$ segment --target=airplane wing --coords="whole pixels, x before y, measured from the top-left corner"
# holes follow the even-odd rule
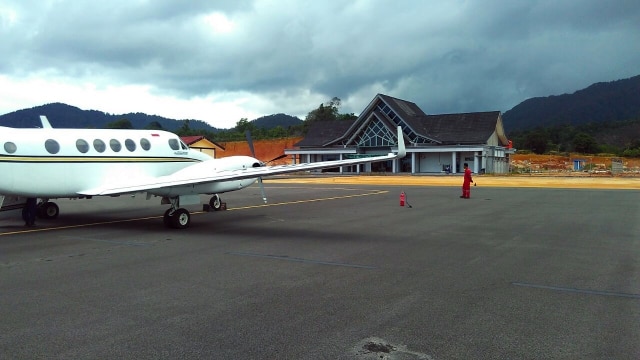
[[[353,165],[364,163],[391,160],[404,157],[406,153],[402,130],[398,126],[398,139],[400,139],[397,153],[390,153],[386,155],[366,158],[351,159],[273,166],[267,166],[234,170],[218,171],[207,171],[207,162],[197,163],[175,174],[152,178],[129,181],[125,184],[89,189],[78,193],[79,195],[90,196],[112,195],[147,191],[161,188],[226,181],[238,180],[271,176],[296,172]]]

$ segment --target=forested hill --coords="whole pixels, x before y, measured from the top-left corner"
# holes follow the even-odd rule
[[[533,98],[526,100],[503,114],[503,122],[506,131],[525,130],[541,127],[547,127],[559,125],[581,125],[589,123],[608,122],[636,119],[640,118],[640,75],[631,78],[609,82],[597,83],[571,94]]]
[[[110,124],[123,120],[128,120],[135,129],[151,128],[160,128],[171,131],[175,131],[183,127],[185,120],[170,119],[154,115],[149,115],[142,113],[132,113],[116,115],[94,110],[83,110],[73,106],[61,103],[53,103],[21,110],[0,116],[0,126],[19,128],[32,128],[41,126],[39,116],[45,114],[54,128],[106,128]],[[250,122],[257,128],[271,129],[280,126],[286,128],[292,125],[300,125],[303,121],[296,117],[284,114],[275,114],[256,119]],[[205,121],[189,119],[188,128],[195,131],[203,130],[207,132],[216,133],[222,130],[211,126]]]
[[[153,115],[149,115],[141,113],[133,113],[116,115],[94,110],[83,110],[73,106],[61,103],[52,103],[27,109],[20,110],[0,116],[0,126],[20,128],[32,128],[41,126],[39,118],[40,115],[45,115],[48,119],[54,128],[106,128],[108,124],[121,120],[126,119],[132,124],[133,128],[140,129],[159,124],[161,128],[171,131],[175,130],[183,126],[185,120],[175,120]],[[218,131],[219,130],[202,121],[198,120],[189,120],[189,128],[196,130]]]
[[[299,118],[281,113],[275,114],[261,117],[256,119],[252,121],[253,125],[257,128],[261,128],[270,129],[280,126],[286,129],[290,126],[295,126],[300,125],[304,122]]]

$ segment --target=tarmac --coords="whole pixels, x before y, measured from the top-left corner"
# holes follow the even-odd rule
[[[62,212],[57,220],[39,220],[34,227],[23,227],[19,212],[0,212],[0,358],[282,359],[640,359],[640,194],[632,184],[611,189],[531,186],[510,187],[490,185],[489,176],[478,176],[469,199],[460,199],[460,176],[440,185],[411,183],[448,177],[383,177],[380,183],[372,183],[373,176],[360,176],[364,184],[344,183],[348,177],[323,177],[278,180],[264,181],[269,202],[264,206],[257,186],[221,195],[229,210],[206,213],[193,206],[191,227],[182,231],[163,227],[160,200],[129,196],[57,201]],[[399,205],[399,193],[406,192],[406,206]]]

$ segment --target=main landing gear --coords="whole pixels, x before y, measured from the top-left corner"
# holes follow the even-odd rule
[[[37,209],[37,217],[45,219],[54,219],[58,217],[59,213],[59,208],[57,204],[46,199],[42,199],[44,200],[38,204]]]
[[[168,199],[171,205],[171,207],[164,212],[163,221],[166,227],[174,228],[179,229],[183,229],[187,228],[190,224],[190,214],[188,210],[179,207],[179,197],[176,197]],[[211,198],[209,202],[210,209],[217,211],[221,209],[222,203],[220,198],[218,194],[214,194]]]

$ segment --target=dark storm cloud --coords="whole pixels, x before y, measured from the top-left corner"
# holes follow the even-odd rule
[[[506,111],[526,98],[571,92],[595,82],[616,80],[640,74],[640,47],[639,43],[640,2],[587,0],[581,1],[420,1],[265,1],[122,1],[100,2],[12,0],[0,7],[1,52],[0,71],[15,77],[37,72],[75,79],[108,78],[112,84],[147,84],[156,92],[185,98],[230,92],[251,93],[271,101],[274,112],[306,112],[317,106],[316,98],[342,97],[345,112],[359,112],[377,92],[413,101],[430,113],[494,110]]]

